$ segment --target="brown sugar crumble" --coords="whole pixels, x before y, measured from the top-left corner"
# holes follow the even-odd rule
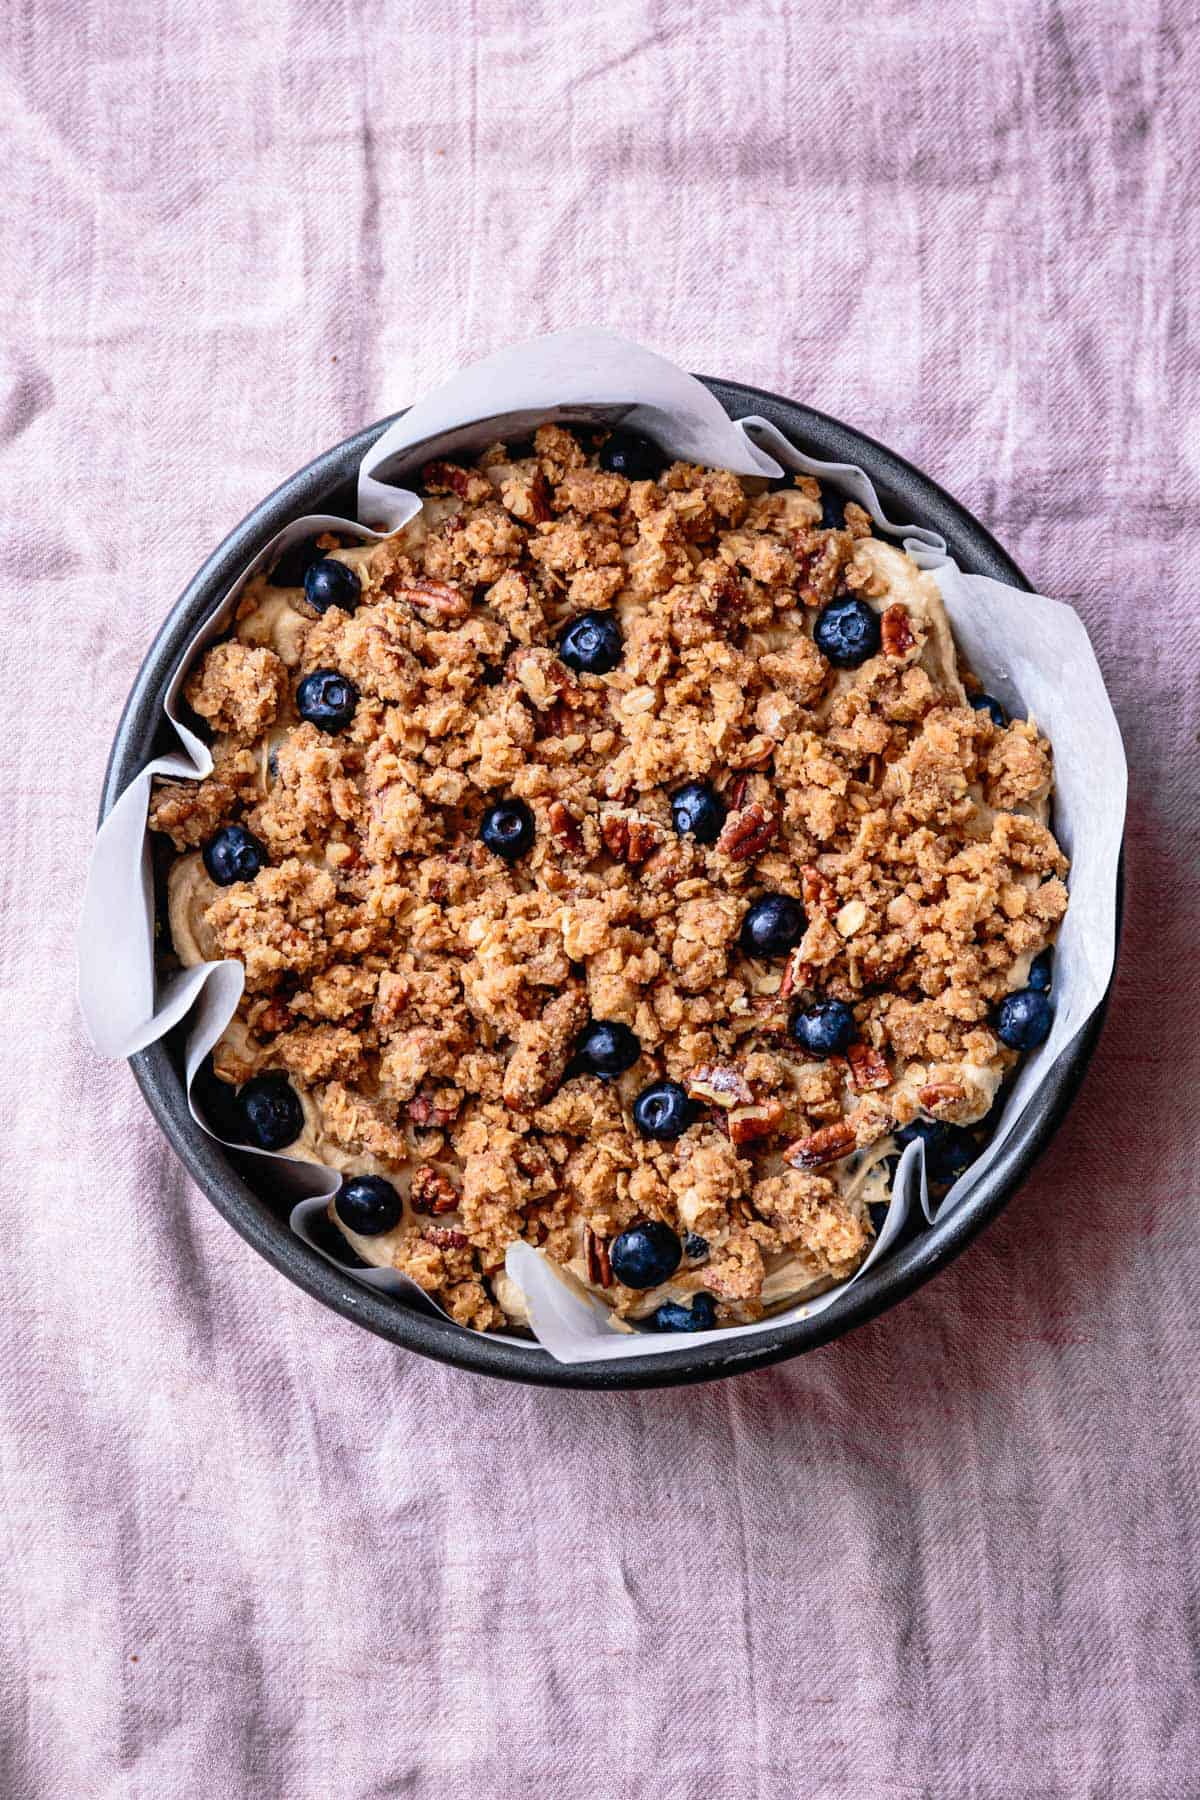
[[[246,584],[228,637],[201,654],[184,694],[213,735],[213,772],[203,781],[159,783],[150,824],[172,842],[168,921],[182,963],[229,956],[245,966],[245,995],[212,1061],[218,1079],[237,1085],[274,1073],[293,1121],[275,1146],[353,1177],[383,1177],[395,1203],[371,1227],[330,1212],[360,1256],[409,1275],[461,1324],[484,1331],[527,1323],[521,1294],[504,1269],[510,1242],[534,1245],[623,1319],[648,1320],[663,1303],[711,1296],[719,1324],[741,1323],[852,1275],[868,1253],[904,1127],[978,1128],[1018,1055],[996,1034],[996,1006],[1023,985],[1066,910],[1066,861],[1048,826],[1051,749],[1032,722],[1003,724],[970,703],[935,581],[848,504],[843,525],[824,526],[816,480],[767,485],[676,461],[640,481],[605,466],[603,434],[545,424],[527,446],[493,445],[473,462],[428,464],[422,515],[378,545],[326,537],[312,546],[306,587],[292,565]],[[654,1287],[627,1286],[621,1234],[654,1222],[694,1248]],[[857,662],[835,667],[813,633],[826,608],[852,602],[875,631]],[[662,1081],[678,1085],[678,1135],[647,1137],[633,1116],[639,1094]],[[746,914],[771,895],[791,902],[787,941],[754,939]],[[247,879],[217,854],[229,826],[251,835]],[[796,1023],[821,1007],[844,1028],[822,1045]],[[483,820],[502,804],[515,851],[489,848]],[[678,796],[700,783],[708,824],[691,830]],[[325,715],[297,692],[319,671],[331,682]],[[585,614],[592,620],[582,656],[563,636]]]

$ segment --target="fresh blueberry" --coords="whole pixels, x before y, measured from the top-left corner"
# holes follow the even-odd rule
[[[642,1136],[656,1141],[668,1141],[679,1138],[692,1122],[693,1108],[685,1089],[678,1083],[665,1079],[650,1084],[638,1094],[633,1107],[634,1122]]]
[[[559,641],[559,657],[573,670],[598,676],[608,673],[617,667],[622,658],[623,644],[618,621],[612,612],[591,611],[579,615],[564,629]]]
[[[879,617],[869,605],[857,598],[844,598],[827,605],[818,616],[813,634],[817,647],[837,668],[851,668],[859,666],[879,651],[881,643],[881,627]]]
[[[655,1287],[668,1280],[678,1267],[682,1257],[682,1246],[675,1232],[663,1222],[651,1220],[623,1231],[610,1246],[610,1261],[612,1272],[621,1283],[631,1288],[646,1289]]]
[[[403,1213],[402,1198],[393,1184],[380,1176],[361,1175],[343,1178],[334,1203],[337,1216],[347,1229],[361,1236],[374,1236],[390,1231],[399,1223]]]
[[[598,458],[601,469],[622,475],[632,481],[656,479],[664,465],[665,457],[658,447],[649,439],[635,432],[616,430],[608,437],[600,451]]]
[[[702,1292],[695,1295],[691,1308],[674,1302],[667,1302],[655,1310],[651,1321],[654,1329],[661,1332],[692,1332],[714,1329],[716,1324],[715,1304],[711,1295]]]
[[[204,1058],[197,1071],[191,1087],[192,1098],[198,1105],[207,1123],[219,1138],[233,1143],[245,1141],[246,1133],[245,1122],[238,1103],[236,1086],[220,1079],[216,1074],[211,1053]]]
[[[330,606],[336,606],[351,614],[357,607],[361,592],[361,583],[355,571],[344,563],[325,557],[311,564],[304,576],[305,595],[310,605],[323,614]]]
[[[245,1123],[249,1140],[262,1149],[276,1151],[292,1143],[300,1134],[304,1125],[303,1109],[299,1098],[285,1075],[279,1072],[269,1072],[254,1077],[243,1085],[238,1092],[238,1101]]]
[[[925,1144],[925,1166],[928,1181],[936,1186],[950,1186],[979,1155],[979,1146],[972,1134],[960,1126],[942,1121],[918,1119],[894,1133],[896,1141],[902,1148],[919,1139]]]
[[[1028,987],[1038,993],[1046,992],[1050,989],[1052,981],[1053,950],[1048,946],[1034,960],[1030,967],[1027,982]]]
[[[681,836],[690,836],[705,845],[715,842],[724,826],[727,810],[725,803],[712,787],[705,783],[697,781],[688,784],[676,792],[671,799],[672,822],[676,833]]]
[[[1032,1050],[1046,1041],[1051,1029],[1053,1010],[1046,992],[1029,987],[1008,995],[1001,1001],[995,1012],[995,1029],[1002,1042],[1010,1048],[1020,1051]]]
[[[641,1054],[641,1045],[635,1033],[623,1023],[593,1020],[584,1030],[577,1041],[575,1060],[582,1071],[606,1078],[614,1078],[634,1066]]]
[[[707,1259],[710,1247],[707,1239],[699,1234],[689,1231],[684,1238],[684,1253],[689,1262],[696,1264],[701,1263]]]
[[[780,958],[801,941],[806,929],[806,918],[801,905],[792,897],[780,894],[766,894],[753,903],[743,919],[739,940],[742,951],[749,956],[765,958]]]
[[[995,727],[1002,730],[1007,726],[1008,720],[1004,710],[996,699],[989,695],[981,693],[969,697],[969,704],[975,711],[986,711]]]
[[[512,862],[524,855],[533,844],[535,832],[534,817],[528,805],[520,799],[509,799],[497,803],[488,808],[482,819],[480,835],[485,846],[504,861]]]
[[[853,1012],[849,1005],[835,999],[828,999],[808,1008],[795,1012],[791,1022],[791,1033],[796,1042],[813,1056],[823,1059],[844,1052],[855,1036],[856,1024]]]
[[[821,487],[821,510],[820,529],[845,529],[845,498],[832,489]]]
[[[318,546],[316,539],[303,539],[295,542],[284,551],[277,561],[269,577],[269,584],[276,587],[302,587],[308,570],[315,563],[327,555],[328,547],[323,548]],[[339,538],[339,547],[343,540]]]
[[[319,669],[306,677],[297,688],[297,706],[302,718],[329,734],[339,733],[352,721],[360,694],[354,684],[335,670]]]
[[[265,847],[257,837],[243,827],[231,824],[221,828],[205,845],[202,852],[203,861],[210,878],[218,885],[224,887],[239,881],[251,881],[268,862],[269,858]]]

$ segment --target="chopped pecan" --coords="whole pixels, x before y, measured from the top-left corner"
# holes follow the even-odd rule
[[[637,817],[613,814],[607,816],[601,823],[601,836],[606,848],[614,859],[629,866],[636,866],[645,862],[659,846],[658,834],[652,822]]]
[[[860,1092],[885,1088],[890,1084],[891,1076],[886,1058],[880,1050],[863,1042],[854,1042],[847,1048],[846,1059],[849,1065],[851,1081],[855,1089]]]
[[[613,1281],[606,1239],[599,1237],[588,1224],[584,1231],[584,1244],[588,1281],[603,1288],[611,1287]]]
[[[459,1196],[450,1179],[444,1171],[430,1164],[422,1164],[414,1173],[410,1189],[410,1199],[414,1212],[435,1215],[456,1211],[459,1204]]]
[[[856,1146],[855,1128],[843,1118],[807,1136],[796,1140],[782,1151],[784,1160],[793,1166],[802,1169],[814,1169],[839,1160],[850,1153]]]
[[[880,621],[882,646],[885,656],[894,659],[903,658],[914,645],[915,639],[907,609],[903,605],[893,604],[884,611]]]
[[[765,738],[758,748],[754,748],[739,758],[738,767],[741,772],[765,770],[771,762],[776,750],[776,744]]]
[[[421,1235],[424,1240],[440,1248],[451,1249],[459,1249],[467,1247],[469,1240],[466,1233],[456,1228],[438,1225],[429,1225],[422,1230]]]
[[[749,781],[749,773],[741,773],[735,780],[729,794],[729,807],[731,811],[739,811],[744,803]]]
[[[539,711],[547,711],[559,701],[572,701],[580,698],[581,690],[568,669],[554,654],[543,647],[521,646],[508,658],[507,671],[517,681],[525,695]]]
[[[440,624],[467,616],[470,610],[470,604],[466,596],[450,583],[422,576],[396,575],[388,585],[389,592],[406,603],[427,623]]]
[[[736,861],[745,861],[760,855],[778,834],[779,824],[777,819],[756,802],[743,811],[731,812],[716,842],[716,849]]]
[[[466,502],[484,502],[492,497],[492,486],[485,476],[478,472],[447,461],[434,460],[425,465],[421,472],[421,481],[429,494],[453,494]]]
[[[570,706],[563,699],[557,699],[548,709],[538,715],[536,722],[537,737],[542,738],[568,736],[575,728],[575,716]]]
[[[961,1110],[968,1096],[965,1086],[957,1082],[946,1081],[927,1084],[919,1089],[917,1097],[922,1108],[936,1118],[953,1119]]]
[[[784,1115],[784,1105],[779,1099],[771,1098],[749,1105],[732,1108],[728,1116],[728,1132],[731,1142],[736,1145],[761,1139],[775,1131]]]
[[[548,820],[553,835],[568,849],[574,852],[580,852],[585,846],[580,826],[572,814],[562,801],[554,800],[548,808]]]
[[[407,1104],[407,1116],[415,1127],[441,1129],[452,1123],[457,1116],[458,1106],[426,1092],[418,1092]]]
[[[832,885],[815,866],[810,864],[803,867],[801,871],[802,897],[807,907],[830,911],[836,906],[836,892]]]
[[[260,1036],[273,1035],[287,1030],[293,1022],[293,1015],[285,1003],[276,998],[270,1001],[252,1020],[254,1032]]]
[[[754,1097],[751,1088],[738,1069],[726,1065],[700,1065],[687,1075],[684,1086],[689,1097],[727,1109],[752,1105]]]

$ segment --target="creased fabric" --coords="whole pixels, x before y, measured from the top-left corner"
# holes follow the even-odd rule
[[[0,1318],[0,1795],[26,1797],[503,1800],[776,1800],[777,1796],[1184,1800],[1198,1792],[1198,1093],[1200,384],[1195,325],[1200,38],[1187,0],[1055,5],[1043,0],[891,0],[868,9],[623,0],[604,7],[106,0],[14,1],[3,21],[0,454],[5,489],[0,969],[6,1025],[0,1084],[5,1270]],[[1132,771],[1125,936],[1109,1025],[1083,1093],[1030,1183],[998,1223],[913,1300],[846,1340],[772,1372],[681,1392],[592,1397],[492,1385],[405,1355],[321,1309],[257,1259],[183,1176],[123,1067],[103,1064],[83,1044],[72,1001],[71,942],[105,758],[122,702],[160,617],[207,550],[261,496],[312,454],[502,343],[577,322],[606,322],[691,367],[791,393],[893,445],[978,511],[1042,591],[1070,598],[1086,618],[1126,733]]]

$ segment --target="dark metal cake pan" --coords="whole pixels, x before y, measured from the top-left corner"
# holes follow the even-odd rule
[[[130,1059],[133,1072],[151,1111],[190,1173],[217,1209],[273,1266],[325,1305],[400,1346],[474,1372],[550,1386],[613,1389],[676,1385],[741,1373],[791,1357],[829,1341],[899,1302],[949,1262],[1008,1202],[1061,1120],[1082,1080],[1102,1023],[1100,1012],[1054,1067],[990,1169],[951,1215],[907,1238],[885,1261],[862,1276],[841,1302],[814,1318],[775,1326],[712,1347],[684,1342],[669,1354],[567,1366],[537,1346],[495,1341],[366,1288],[335,1268],[289,1232],[285,1204],[270,1192],[270,1179],[256,1159],[229,1155],[193,1122],[185,1102],[182,1035],[179,1031]],[[390,419],[369,427],[311,461],[261,502],[205,561],[170,612],[140,668],[117,729],[104,782],[101,819],[145,763],[174,743],[161,707],[170,676],[197,627],[252,556],[290,520],[312,512],[354,517],[358,465]],[[825,461],[858,464],[873,478],[887,516],[939,530],[962,569],[1028,588],[1014,562],[980,523],[937,484],[868,436],[797,403],[738,383],[702,377],[732,417],[760,413],[807,453]]]

